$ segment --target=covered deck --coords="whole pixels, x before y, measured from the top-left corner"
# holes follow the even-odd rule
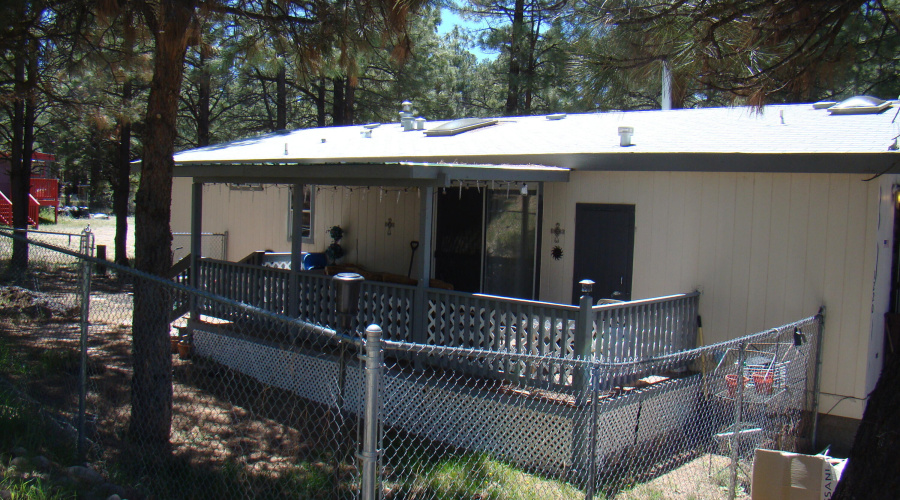
[[[438,190],[463,193],[463,189],[487,190],[491,185],[530,184],[539,205],[543,182],[567,182],[567,169],[526,165],[470,165],[397,162],[388,164],[268,165],[185,164],[176,168],[176,175],[192,177],[191,252],[175,278],[197,288],[270,311],[319,325],[338,326],[332,278],[320,271],[305,271],[296,266],[304,253],[301,238],[292,238],[290,253],[258,253],[251,262],[240,263],[204,258],[201,254],[204,185],[232,183],[291,184],[293,213],[302,212],[303,185],[361,187],[379,190],[392,187],[415,188],[418,200],[418,251],[414,253],[407,280],[367,280],[362,284],[357,325],[379,324],[388,340],[561,358],[592,355],[609,361],[652,357],[696,346],[699,294],[695,292],[630,302],[597,304],[588,296],[577,306],[449,289],[434,281],[435,203]],[[476,358],[454,361],[454,366],[440,366],[472,375],[518,381],[536,387],[558,391],[578,383],[572,369],[550,363],[538,370],[524,369],[525,363],[506,362],[502,367]],[[211,317],[233,322],[244,320],[212,304],[198,301],[189,307],[193,321]],[[293,217],[291,233],[299,236],[303,230],[301,217]],[[423,356],[415,358],[416,364],[437,362]],[[536,234],[541,234],[540,217],[536,217]]]

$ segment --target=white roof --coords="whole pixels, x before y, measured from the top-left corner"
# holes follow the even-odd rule
[[[410,162],[493,165],[539,165],[581,169],[630,169],[629,162],[634,161],[635,169],[670,169],[659,163],[660,155],[715,155],[718,159],[731,155],[836,155],[857,154],[892,162],[896,151],[888,151],[900,132],[900,120],[893,120],[900,106],[896,105],[879,114],[831,115],[826,109],[814,109],[811,104],[765,106],[762,110],[746,107],[571,114],[560,120],[550,120],[544,116],[504,117],[497,124],[447,137],[426,137],[422,131],[403,131],[399,123],[383,124],[372,130],[371,138],[362,137],[363,125],[296,130],[181,152],[174,156],[177,166],[228,164],[278,165],[367,164]],[[618,127],[633,127],[632,146],[620,147]],[[869,167],[846,167],[869,171],[878,170],[883,162]],[[427,122],[426,130],[446,122]],[[813,169],[822,162],[806,160]]]

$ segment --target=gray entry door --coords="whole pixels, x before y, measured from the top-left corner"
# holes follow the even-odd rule
[[[573,303],[577,303],[582,291],[578,282],[584,279],[592,279],[595,283],[592,294],[594,301],[605,298],[624,300],[631,300],[634,241],[635,213],[635,205],[599,204],[577,203],[576,208],[573,286]]]

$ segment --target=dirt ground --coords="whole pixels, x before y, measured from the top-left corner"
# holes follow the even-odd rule
[[[320,493],[331,491],[333,480],[342,491],[351,488],[357,472],[351,462],[340,461],[338,465],[328,411],[214,365],[182,359],[173,353],[173,391],[174,407],[171,442],[177,465],[172,485],[158,484],[145,489],[153,495],[134,494],[131,498],[221,498],[238,496],[276,498],[289,497],[288,492],[312,483],[318,490],[302,497],[321,498]],[[41,293],[14,287],[0,287],[0,352],[18,369],[0,369],[0,373],[70,425],[74,425],[78,391],[77,382],[79,329],[75,297],[69,292],[76,276],[59,273],[42,277],[48,291]],[[131,346],[130,339],[130,307],[122,307],[115,295],[96,291],[91,306],[88,373],[87,410],[93,429],[91,466],[109,477],[118,475],[132,483],[147,472],[140,446],[124,442],[130,411]]]
[[[681,500],[716,500],[728,498],[728,487],[730,483],[730,458],[719,455],[705,454],[674,470],[617,496],[616,500],[641,500],[654,499]],[[748,464],[744,461],[739,469],[734,497],[738,500],[750,500],[749,483],[751,474]]]
[[[91,231],[94,235],[96,245],[105,245],[107,249],[107,259],[114,260],[114,244],[116,229],[116,218],[112,216],[108,219],[76,219],[60,216],[57,224],[43,222],[38,230],[43,231],[76,234],[80,234],[85,227],[90,226]],[[127,254],[130,259],[134,259],[134,216],[128,218]],[[68,242],[62,245],[67,246]]]

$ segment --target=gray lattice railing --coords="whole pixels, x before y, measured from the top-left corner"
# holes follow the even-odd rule
[[[413,341],[412,335],[415,306],[416,287],[407,285],[392,284],[369,281],[365,281],[361,289],[358,320],[359,325],[377,324],[381,326],[385,339],[400,341]]]
[[[566,305],[441,290],[428,290],[425,344],[564,358],[574,356],[575,323],[579,307]],[[489,360],[474,358],[453,360],[444,359],[434,364],[479,376],[515,380],[542,387],[560,387],[570,385],[571,372],[553,363],[540,367],[526,368],[525,364],[512,358]]]
[[[435,289],[428,289],[424,296],[424,304],[418,306],[415,286],[366,281],[362,286],[357,324],[380,324],[387,340],[418,342],[426,344],[562,358],[574,357],[578,337],[597,359],[611,360],[653,357],[694,347],[696,342],[699,292],[664,297],[591,307],[588,316],[590,325],[578,328],[579,306],[568,305]],[[332,277],[320,274],[206,259],[201,259],[200,287],[209,292],[280,314],[323,325],[336,325]],[[419,362],[483,377],[527,383],[532,386],[553,389],[568,388],[575,382],[572,369],[555,362],[528,367],[522,362],[506,357],[502,361],[473,358],[438,361],[422,355]],[[213,304],[204,303],[199,312],[216,317],[223,317]],[[414,333],[415,314],[424,314],[424,332]]]
[[[207,292],[257,307],[270,312],[287,315],[287,292],[289,288],[289,273],[283,270],[208,259],[203,259],[200,264],[199,287]],[[200,313],[207,315],[233,321],[247,318],[236,317],[233,311],[222,308],[210,301],[202,301],[198,304]]]

